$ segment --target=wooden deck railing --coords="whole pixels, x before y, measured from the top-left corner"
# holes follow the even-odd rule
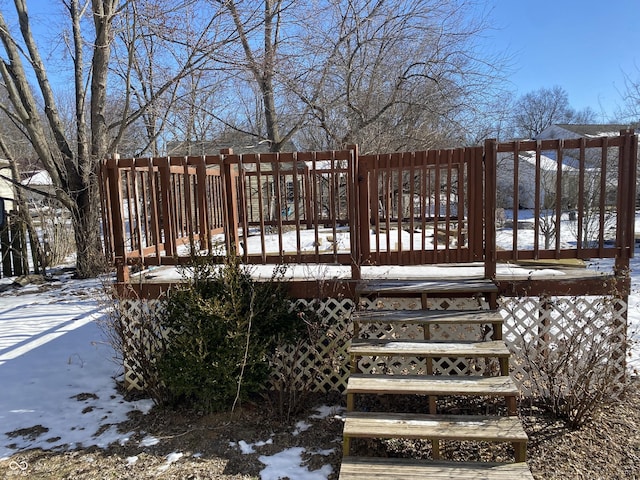
[[[633,254],[636,192],[637,138],[632,132],[622,131],[621,136],[562,140],[520,141],[496,144],[497,192],[513,192],[511,198],[503,198],[497,201],[513,213],[508,222],[511,226],[510,244],[497,250],[495,256],[498,261],[514,261],[530,259],[617,258],[620,267]],[[533,248],[528,237],[524,242],[521,237],[530,231],[539,233],[533,235]],[[562,241],[567,238],[573,238],[569,244]]]
[[[226,209],[225,169],[219,156],[202,157],[138,159],[109,159],[102,165],[102,197],[106,247],[113,260],[125,265],[141,264],[154,265],[175,263],[179,257],[185,255],[185,249],[195,242],[204,248],[211,248],[213,235],[224,233],[224,227],[227,223]],[[226,176],[233,176],[233,172],[226,168]]]
[[[626,268],[634,246],[635,184],[637,157],[637,136],[624,130],[619,137],[498,143],[490,140],[481,147],[360,156],[356,147],[342,151],[234,155],[230,150],[215,156],[141,159],[108,159],[101,167],[106,250],[111,261],[119,266],[119,279],[126,280],[129,265],[170,265],[186,261],[192,248],[224,255],[233,250],[248,263],[325,263],[351,265],[354,278],[358,278],[360,265],[406,265],[484,261],[487,278],[495,276],[496,262],[530,259],[615,258],[618,269]]]
[[[385,264],[406,265],[459,262],[472,262],[483,258],[484,221],[483,202],[483,147],[466,148],[363,156],[359,158],[358,169],[361,197],[359,212],[361,229],[361,261],[372,264]]]
[[[238,204],[237,219],[240,249],[236,249],[248,263],[336,263],[350,265],[352,253],[356,248],[356,238],[344,234],[354,225],[355,190],[354,173],[355,150],[344,151],[238,155],[230,155],[224,158],[239,170],[237,189]]]

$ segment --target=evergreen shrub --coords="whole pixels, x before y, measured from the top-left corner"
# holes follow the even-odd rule
[[[282,342],[293,342],[306,331],[305,325],[291,308],[291,303],[287,297],[282,268],[276,268],[270,281],[255,281],[248,270],[236,257],[227,258],[222,265],[214,265],[208,257],[195,258],[190,266],[191,274],[184,284],[169,293],[165,310],[161,320],[163,329],[167,332],[165,349],[158,361],[158,375],[166,390],[166,400],[173,406],[186,406],[208,412],[234,409],[235,404],[262,390],[269,373],[268,358]]]

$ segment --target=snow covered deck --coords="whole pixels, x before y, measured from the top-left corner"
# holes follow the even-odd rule
[[[498,264],[495,280],[502,296],[540,295],[544,293],[556,295],[609,295],[620,280],[614,273],[612,260],[602,260],[595,262],[557,261],[524,262],[520,264]],[[287,264],[283,277],[289,282],[291,294],[300,298],[309,298],[337,294],[352,296],[357,280],[353,280],[350,266],[321,264]],[[480,262],[473,263],[402,266],[363,266],[360,271],[362,279],[441,280],[484,279],[484,264]],[[188,268],[169,266],[158,266],[146,269],[131,275],[129,282],[121,285],[123,294],[129,291],[141,298],[157,298],[172,285],[183,282],[189,273]],[[248,269],[256,279],[271,279],[274,269],[274,265],[249,265]]]

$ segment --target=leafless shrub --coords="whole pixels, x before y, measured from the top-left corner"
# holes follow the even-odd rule
[[[536,326],[537,332],[520,325],[517,339],[522,349],[523,367],[528,374],[533,398],[554,414],[565,421],[570,428],[578,428],[585,424],[600,408],[619,399],[624,392],[626,375],[624,357],[627,345],[626,326],[622,325],[618,312],[623,306],[617,297],[602,297],[588,308],[576,298],[562,302],[546,297],[540,304],[541,325]]]
[[[45,206],[33,207],[32,210],[35,216],[36,223],[40,228],[42,239],[42,257],[39,262],[45,267],[49,267],[62,264],[69,256],[75,252],[76,247],[73,230],[68,212],[64,209],[55,206],[55,204],[49,204]]]
[[[101,326],[104,333],[115,353],[114,361],[124,366],[125,374],[123,386],[126,391],[144,391],[157,404],[163,403],[166,399],[166,390],[159,378],[157,366],[157,360],[166,347],[166,340],[157,317],[164,304],[163,300],[149,300],[138,298],[132,290],[123,296],[115,287],[109,285],[108,290],[110,302],[107,316]]]
[[[326,302],[331,302],[331,298],[323,301],[317,299],[310,302],[299,300],[292,307],[300,313],[299,318],[306,324],[307,336],[292,344],[281,345],[270,360],[272,372],[269,382],[273,401],[272,405],[277,414],[286,421],[299,412],[306,404],[306,400],[312,392],[323,390],[318,386],[323,385],[323,379],[330,383],[332,379],[344,377],[342,370],[346,366],[346,346],[352,335],[346,328],[339,328],[339,324],[327,310]]]

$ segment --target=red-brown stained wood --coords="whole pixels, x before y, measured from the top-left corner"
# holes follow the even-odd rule
[[[626,271],[634,249],[634,212],[637,136],[624,130],[619,137],[498,143],[490,140],[482,147],[360,156],[356,148],[342,151],[232,155],[199,157],[109,159],[101,166],[101,186],[106,249],[110,259],[121,258],[118,269],[129,264],[128,257],[140,264],[172,264],[180,246],[189,244],[189,239],[197,239],[210,249],[212,236],[223,231],[230,251],[240,247],[239,229],[246,243],[250,229],[257,229],[260,237],[253,252],[244,251],[246,261],[268,263],[285,261],[350,264],[354,278],[359,276],[361,265],[416,265],[434,263],[485,261],[485,277],[495,277],[495,262],[536,259],[615,258],[616,272]],[[555,223],[565,214],[568,172],[561,165],[571,149],[577,161],[576,229],[581,233],[587,222],[584,209],[595,207],[596,235],[588,244],[580,233],[572,246],[561,244],[558,235],[552,248],[543,250],[537,237],[527,250],[518,248],[518,191],[514,192],[514,234],[511,249],[497,251],[495,223],[496,155],[502,153],[514,160],[514,183],[523,173],[521,154],[535,154],[534,228],[539,230],[542,216],[541,155],[548,150],[556,155],[555,186],[559,199],[553,204]],[[335,242],[320,249],[320,228],[324,225],[337,238],[339,227],[350,227],[350,242],[340,246]],[[266,252],[268,227],[277,234],[278,252]],[[598,192],[591,206],[586,200],[588,182],[595,179]],[[286,247],[282,235],[289,229],[295,234],[295,247]],[[314,246],[307,249],[303,243],[307,230],[313,230]],[[617,192],[613,192],[606,177],[617,174]],[[589,172],[595,154],[598,172]],[[613,222],[613,231],[605,225],[605,220]],[[617,212],[610,220],[608,209]]]

